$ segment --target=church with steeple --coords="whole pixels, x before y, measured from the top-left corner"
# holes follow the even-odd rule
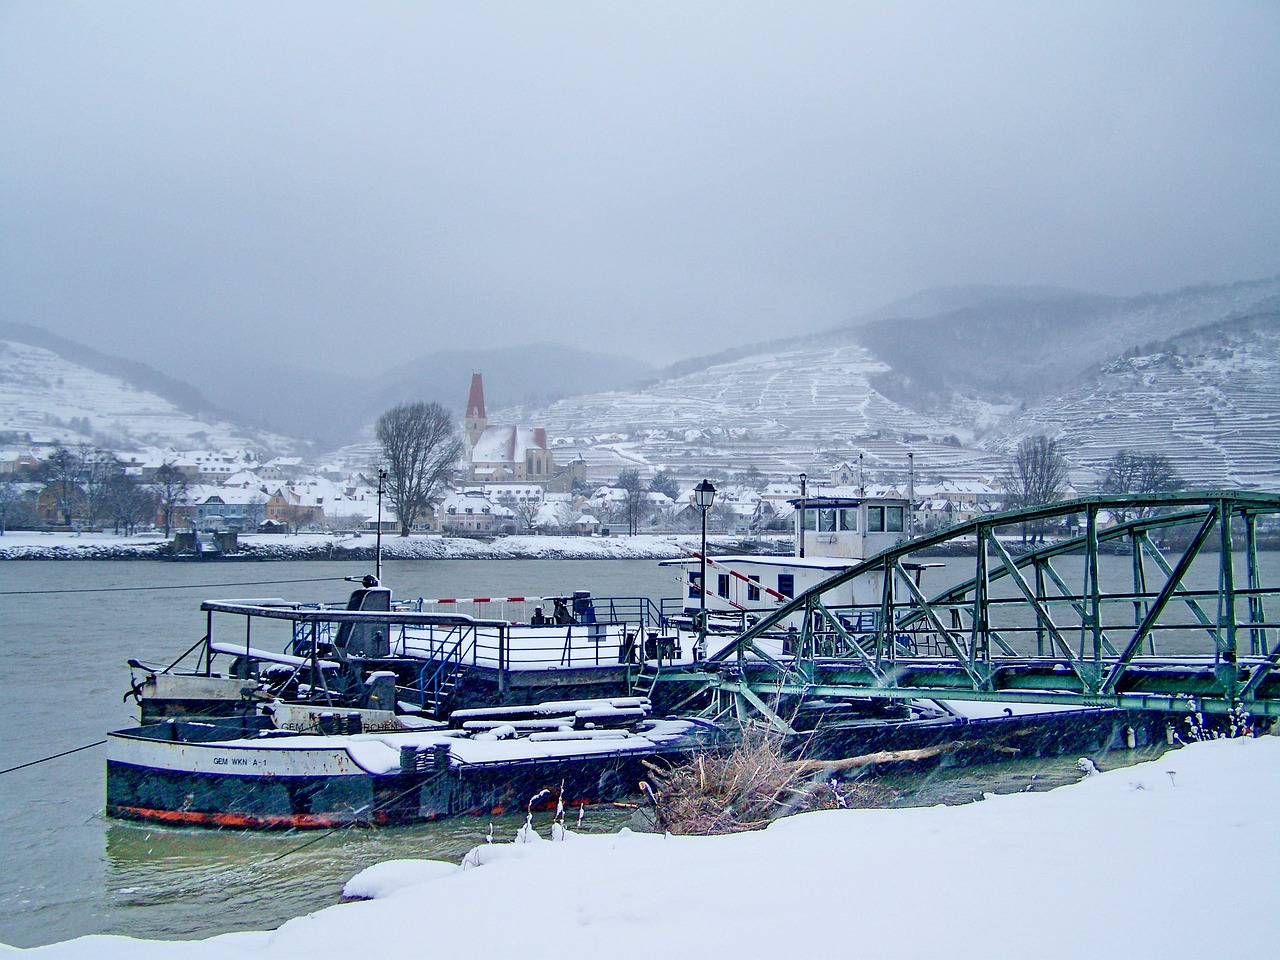
[[[464,421],[464,457],[467,480],[479,482],[530,482],[544,485],[556,477],[557,470],[552,453],[548,447],[546,429],[489,424],[485,408],[482,374],[473,373]]]

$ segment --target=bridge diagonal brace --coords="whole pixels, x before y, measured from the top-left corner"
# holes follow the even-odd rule
[[[1017,656],[1017,652],[1005,641],[1000,633],[988,625],[987,632],[990,639],[995,642],[1002,652],[1009,656]]]
[[[1040,623],[1046,627],[1060,651],[1075,668],[1076,657],[1073,650],[1054,621],[1049,611],[1028,584],[1005,547],[994,536],[991,540],[1005,569],[1026,600],[1035,611]]]
[[[743,651],[749,650],[762,660],[770,665],[780,674],[785,674],[790,672],[790,667],[783,663],[763,649],[754,642],[745,643]]]
[[[1147,555],[1153,559],[1167,578],[1172,576],[1173,568],[1168,562],[1163,553],[1151,540],[1148,532],[1143,530],[1139,538]],[[1193,596],[1184,598],[1188,607],[1206,630],[1211,638],[1217,639],[1216,623],[1211,619]]]
[[[982,681],[970,662],[968,651],[964,650],[951,631],[944,626],[930,602],[909,577],[899,561],[895,559],[894,568],[902,577],[909,592],[915,602],[933,627],[944,639],[976,689],[981,687]]]
[[[1168,577],[1165,584],[1111,669],[1102,687],[1102,693],[1107,694],[1113,693],[1121,676],[1131,663],[1134,656],[1171,599],[1180,588],[1183,579],[1217,521],[1217,514],[1210,512]],[[1229,556],[1225,562],[1231,562]]]
[[[1258,664],[1252,675],[1240,691],[1239,700],[1248,700],[1254,696],[1264,680],[1280,665],[1280,641],[1278,641],[1264,661]]]
[[[796,731],[760,698],[747,683],[741,682],[734,691],[745,700],[764,717],[768,720],[771,726],[780,732],[790,736],[796,735]]]
[[[885,674],[879,665],[876,659],[871,657],[828,609],[823,604],[818,604],[816,608],[824,620],[845,643],[854,650],[858,658],[867,669],[879,681],[885,681]]]
[[[1071,591],[1051,563],[1046,562],[1043,566],[1049,575],[1063,595],[1063,599],[1067,600],[1083,621],[1087,618],[1087,610],[1082,600],[1071,593]],[[1101,646],[1112,655],[1116,655],[1117,651],[1110,642],[1104,630],[1100,635]]]

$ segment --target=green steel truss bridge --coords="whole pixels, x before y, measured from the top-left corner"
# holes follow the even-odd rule
[[[764,719],[780,729],[791,730],[783,717],[807,701],[870,698],[1029,702],[1219,714],[1242,710],[1259,717],[1280,717],[1280,620],[1268,619],[1280,606],[1280,555],[1259,550],[1260,534],[1280,534],[1280,494],[1214,491],[1147,497],[1098,496],[995,514],[887,550],[803,593],[735,635],[713,634],[703,669],[661,679],[700,680],[716,711]],[[1029,550],[1029,542],[1041,529],[1059,530],[1069,524],[1075,536]],[[953,584],[929,594],[929,582]]]

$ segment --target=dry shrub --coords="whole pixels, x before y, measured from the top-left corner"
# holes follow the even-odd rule
[[[786,758],[779,734],[746,729],[735,747],[729,751],[700,753],[689,762],[672,768],[649,763],[652,784],[641,784],[653,805],[652,816],[659,831],[683,835],[712,835],[760,829],[779,817],[812,810],[884,806],[894,797],[893,790],[872,783],[840,781],[830,764]]]

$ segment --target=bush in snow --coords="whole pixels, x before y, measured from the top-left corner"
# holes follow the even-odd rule
[[[698,754],[691,762],[671,768],[648,762],[652,783],[642,784],[642,791],[652,804],[651,813],[657,828],[671,834],[700,835],[731,833],[763,828],[779,817],[811,810],[884,806],[895,796],[890,789],[868,782],[842,782],[833,778],[833,766],[786,757],[780,736],[769,731],[745,730],[733,750]]]

